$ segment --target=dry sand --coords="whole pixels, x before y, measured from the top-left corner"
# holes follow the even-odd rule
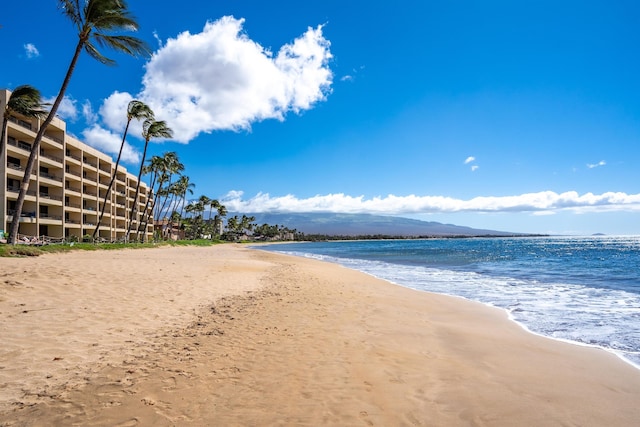
[[[637,426],[640,422],[640,371],[604,351],[562,343],[529,334],[508,320],[504,312],[464,300],[408,290],[335,265],[263,252],[230,244],[207,248],[193,247],[71,253],[20,259],[0,259],[0,425],[5,426],[226,426],[317,425],[348,426]]]

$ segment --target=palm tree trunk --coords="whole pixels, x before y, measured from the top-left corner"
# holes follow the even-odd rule
[[[149,206],[151,199],[151,197],[155,194],[154,191],[155,181],[156,175],[154,174],[151,180],[150,185],[150,192],[145,203],[144,214],[146,214],[144,221],[144,225],[142,227],[138,227],[138,232],[136,236],[136,239],[140,239],[139,238],[140,229],[145,230],[147,226],[149,221],[149,217],[152,216],[152,210],[150,215],[149,213]]]
[[[30,156],[25,167],[25,171],[16,203],[10,230],[8,241],[11,244],[15,244],[19,228],[19,224],[25,199],[28,189],[31,175],[43,136],[48,126],[54,118],[61,103],[75,68],[78,59],[86,40],[80,37],[60,90],[47,117],[40,127],[38,132],[32,145]]]
[[[134,204],[132,209],[131,216],[127,232],[125,238],[125,242],[129,242],[129,237],[133,226],[133,222],[136,218],[137,210],[137,199],[139,194],[139,190],[141,183],[141,178],[147,151],[149,141],[148,138],[145,142],[141,163],[138,175],[136,189],[134,199]]]
[[[117,169],[119,165],[121,158],[122,153],[131,119],[128,119],[125,129],[121,145],[114,168],[114,171],[112,176],[104,198],[103,204],[97,224],[95,229],[91,237],[95,240],[99,230],[105,211],[107,199],[108,199],[113,185],[117,175]]]

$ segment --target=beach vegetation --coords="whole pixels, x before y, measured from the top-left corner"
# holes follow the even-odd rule
[[[135,37],[121,33],[137,30],[139,26],[136,20],[130,13],[124,0],[87,0],[81,4],[80,0],[60,0],[59,4],[62,11],[71,21],[78,30],[78,41],[72,58],[57,96],[46,118],[40,127],[32,144],[30,155],[26,165],[10,229],[9,243],[16,244],[20,219],[36,158],[40,151],[41,141],[49,125],[55,116],[66,92],[80,55],[83,50],[93,58],[104,64],[113,65],[115,61],[105,56],[99,51],[97,46],[105,46],[119,52],[134,56],[147,55],[151,52],[145,42]]]
[[[0,244],[0,257],[16,257],[37,256],[48,253],[61,253],[80,250],[89,251],[112,250],[132,249],[155,248],[170,246],[211,246],[225,242],[220,240],[199,239],[195,240],[187,240],[152,242],[142,243],[100,243],[82,242],[78,243],[74,242],[57,244],[51,244],[39,246],[21,244],[17,245]]]

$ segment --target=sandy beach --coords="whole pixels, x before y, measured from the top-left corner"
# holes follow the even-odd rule
[[[389,426],[637,426],[640,419],[640,371],[606,351],[558,342],[530,334],[508,319],[503,311],[456,298],[409,290],[339,266],[226,244],[208,248],[188,247],[67,253],[28,258],[0,258],[0,426],[271,426],[276,425]]]

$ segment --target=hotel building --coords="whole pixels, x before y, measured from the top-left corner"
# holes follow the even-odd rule
[[[111,157],[83,143],[67,134],[65,122],[56,117],[47,128],[41,143],[39,152],[32,173],[20,220],[19,235],[46,237],[53,239],[80,240],[86,235],[92,235],[97,223],[109,182],[115,169],[115,163]],[[5,139],[6,143],[1,159],[0,207],[1,229],[8,233],[12,221],[20,186],[35,137],[43,120],[15,115],[9,117]],[[99,231],[99,238],[108,241],[117,241],[123,239],[128,228],[133,206],[137,177],[119,165]],[[137,219],[133,224],[131,240],[133,239],[150,193],[147,185],[142,182],[138,199]],[[0,89],[0,109],[3,113],[11,92]],[[148,240],[153,234],[153,219],[150,219],[143,234],[144,240]]]

